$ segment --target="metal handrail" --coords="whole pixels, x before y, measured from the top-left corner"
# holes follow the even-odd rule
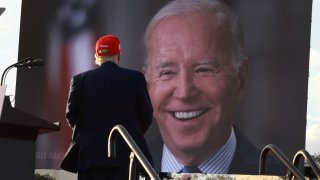
[[[108,157],[116,157],[116,145],[115,141],[118,134],[120,134],[132,151],[142,165],[145,170],[152,180],[160,180],[160,178],[152,167],[151,165],[146,158],[137,145],[134,141],[131,136],[125,128],[121,125],[116,125],[111,131],[108,138]],[[132,174],[131,172],[129,173]],[[130,170],[131,171],[131,167]]]
[[[295,177],[301,180],[305,179],[305,178],[298,169],[294,166],[293,165],[288,159],[275,145],[270,144],[266,146],[265,146],[262,151],[260,155],[259,168],[259,174],[264,176],[265,172],[266,156],[268,152],[272,151],[281,162],[288,168],[290,172],[294,174]]]
[[[302,150],[298,151],[295,155],[293,159],[293,163],[296,168],[299,164],[299,162],[302,155],[307,161],[310,165],[310,166],[316,175],[319,180],[320,178],[320,170],[318,166],[316,164],[314,160],[309,153],[305,150]],[[292,176],[292,175],[293,174],[289,175]]]

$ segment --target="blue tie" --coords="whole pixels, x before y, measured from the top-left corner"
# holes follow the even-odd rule
[[[184,167],[181,171],[181,173],[202,173],[200,169],[196,166],[184,166]]]

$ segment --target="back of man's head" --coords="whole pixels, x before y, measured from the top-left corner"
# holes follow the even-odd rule
[[[96,41],[95,54],[95,63],[98,65],[100,65],[107,61],[111,61],[117,63],[119,62],[120,58],[121,47],[120,46],[120,40],[117,36],[113,35],[107,35],[98,39],[97,43]]]

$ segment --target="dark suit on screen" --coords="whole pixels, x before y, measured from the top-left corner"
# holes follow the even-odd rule
[[[130,151],[128,147],[124,142],[121,137],[117,138],[117,157],[112,159],[107,157],[107,146],[108,136],[112,128],[116,125],[121,124],[126,128],[149,161],[152,165],[151,155],[149,153],[147,145],[143,137],[143,135],[151,123],[153,110],[151,104],[144,77],[142,73],[136,71],[123,68],[112,62],[106,62],[95,69],[87,71],[78,75],[74,76],[71,82],[70,91],[68,101],[66,117],[69,124],[74,130],[79,132],[79,159],[78,168],[80,171],[92,168],[106,168],[123,167],[127,168],[129,164],[129,155]]]
[[[235,153],[229,169],[228,174],[238,174],[259,175],[259,159],[261,151],[256,148],[249,140],[240,130],[240,129],[234,126],[234,130],[237,141],[237,145]],[[163,142],[161,138],[160,133],[159,136],[155,139],[149,143],[151,153],[153,157],[155,168],[157,172],[161,172],[161,164],[162,156]],[[266,168],[268,174],[273,175],[285,175],[286,172],[284,167],[280,165],[278,160],[271,157],[268,161]]]

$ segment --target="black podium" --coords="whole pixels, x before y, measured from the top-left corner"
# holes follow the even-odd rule
[[[35,148],[37,136],[40,134],[52,132],[57,131],[61,128],[59,123],[52,123],[12,107],[8,96],[5,96],[6,86],[0,86],[0,179],[11,180],[33,180],[35,171]]]

